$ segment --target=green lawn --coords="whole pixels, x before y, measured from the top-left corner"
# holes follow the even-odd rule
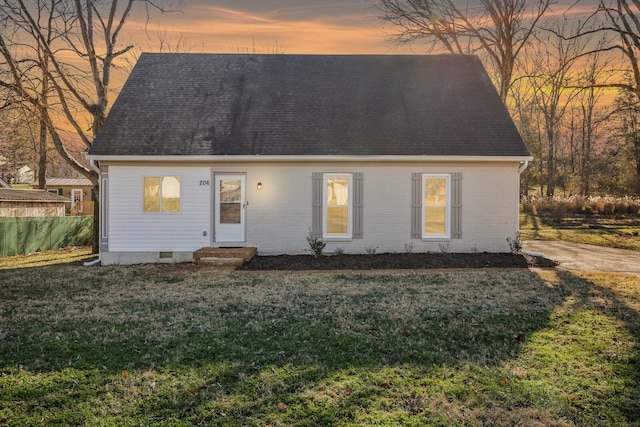
[[[582,243],[640,251],[640,217],[634,216],[624,217],[572,216],[565,216],[559,217],[534,215],[523,212],[520,216],[521,239],[526,240],[560,240],[577,243]]]
[[[640,294],[637,277],[608,274],[577,275],[551,270],[433,272],[426,274],[365,273],[361,274],[234,274],[219,276],[198,272],[191,266],[84,267],[70,264],[0,269],[0,426],[81,425],[153,426],[198,425],[250,426],[431,425],[583,425],[640,426]]]

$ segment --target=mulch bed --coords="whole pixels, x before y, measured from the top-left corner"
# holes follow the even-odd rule
[[[556,267],[556,263],[548,259],[544,258],[518,254],[502,253],[479,253],[475,254],[435,253],[385,253],[372,255],[339,255],[323,256],[317,258],[311,255],[294,255],[258,256],[241,266],[237,270],[263,271],[270,270],[287,270],[291,271],[316,270],[365,270],[388,269],[449,269],[472,268],[527,268],[531,267],[546,268]]]

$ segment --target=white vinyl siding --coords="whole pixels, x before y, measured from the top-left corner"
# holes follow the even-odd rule
[[[210,244],[209,235],[211,225],[210,212],[211,186],[200,185],[200,181],[210,180],[210,167],[142,167],[110,166],[109,171],[109,186],[108,190],[109,210],[109,251],[191,251]],[[161,177],[163,176],[180,177],[180,211],[167,214],[150,213],[143,210],[144,177]]]
[[[514,236],[518,229],[518,203],[519,199],[518,162],[370,162],[310,162],[214,163],[191,167],[185,164],[166,164],[156,167],[126,166],[119,164],[109,164],[109,217],[102,221],[108,221],[109,251],[190,251],[215,244],[213,237],[213,175],[220,173],[240,173],[246,176],[246,246],[256,246],[261,254],[310,253],[306,239],[310,231],[322,239],[322,188],[323,174],[328,172],[349,173],[353,176],[353,210],[352,239],[327,239],[325,251],[330,252],[340,248],[346,253],[365,253],[367,247],[377,247],[377,253],[406,251],[409,244],[414,252],[438,252],[442,239],[422,239],[420,225],[417,225],[418,237],[412,237],[412,176],[417,175],[417,191],[420,195],[422,173],[447,174],[451,175],[451,236],[448,240],[451,252],[470,252],[476,250],[492,252],[509,252],[506,236]],[[181,176],[181,212],[169,215],[147,214],[142,213],[142,184],[144,176],[167,176]],[[200,180],[210,180],[210,186],[199,186]],[[455,185],[465,191],[458,191],[457,207]],[[262,182],[262,190],[257,189],[257,182]],[[320,191],[316,204],[316,186]]]

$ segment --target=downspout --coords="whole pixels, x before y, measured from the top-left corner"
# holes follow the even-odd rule
[[[84,262],[82,266],[88,267],[93,266],[101,262],[100,256],[97,256],[99,257],[93,260]],[[96,163],[93,159],[89,159],[89,165],[92,170],[94,170],[100,177],[100,170]]]
[[[518,169],[518,173],[520,174],[526,170],[528,166],[529,162],[528,160],[524,160],[521,164]]]
[[[89,162],[90,167],[97,173],[100,174],[100,170],[96,163],[93,159],[90,159]]]

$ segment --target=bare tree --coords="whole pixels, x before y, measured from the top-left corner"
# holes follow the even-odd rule
[[[553,196],[556,188],[556,159],[560,136],[560,125],[567,109],[578,92],[574,89],[576,76],[571,72],[572,68],[584,49],[585,40],[564,38],[555,35],[565,33],[568,23],[564,21],[557,24],[557,30],[553,32],[546,32],[546,37],[540,37],[536,46],[531,48],[529,53],[530,61],[530,69],[528,73],[528,81],[532,88],[534,100],[543,117],[545,134],[547,144],[546,151],[546,196]]]
[[[580,140],[579,153],[580,194],[586,196],[591,194],[591,186],[595,143],[598,138],[598,132],[605,122],[608,115],[602,102],[604,88],[596,87],[597,81],[606,81],[608,74],[605,70],[609,67],[607,61],[602,61],[601,52],[594,52],[588,57],[588,61],[582,73],[577,77],[586,87],[580,91],[575,100],[580,112],[581,123],[579,139]]]
[[[480,54],[489,58],[489,67],[494,70],[497,77],[497,85],[501,98],[506,101],[512,81],[517,59],[529,41],[539,21],[548,10],[552,0],[480,0],[466,3],[454,0],[380,0],[378,7],[381,19],[393,25],[397,30],[395,40],[400,43],[408,43],[424,39],[429,45],[430,52],[438,50],[455,54]]]
[[[636,0],[617,0],[608,4],[601,2],[600,11],[604,12],[608,19],[611,27],[604,27],[604,31],[612,31],[619,36],[619,42],[610,48],[621,51],[627,60],[630,78],[628,83],[620,83],[616,85],[623,91],[622,96],[618,98],[622,120],[624,138],[629,142],[633,149],[633,159],[635,163],[635,193],[640,195],[640,136],[638,114],[640,107],[640,66],[637,61],[640,56],[640,2]],[[632,92],[635,97],[629,97]]]
[[[511,93],[509,107],[515,123],[529,151],[533,154],[534,158],[529,166],[521,175],[521,190],[523,196],[528,196],[531,188],[536,184],[540,186],[539,194],[542,195],[544,191],[544,184],[541,178],[544,174],[542,158],[543,158],[544,149],[543,138],[541,132],[542,127],[541,124],[539,111],[534,101],[533,94],[525,76],[515,79],[511,87]]]
[[[148,15],[152,9],[161,13],[178,8],[164,8],[153,0],[113,0],[109,1],[87,0],[34,0],[27,3],[23,0],[0,0],[0,86],[11,92],[12,97],[30,105],[48,131],[58,152],[80,173],[94,182],[94,252],[98,252],[98,178],[97,173],[71,154],[65,146],[60,129],[70,126],[88,149],[104,122],[108,111],[112,81],[111,76],[112,70],[118,66],[117,60],[130,52],[134,45],[121,45],[119,41],[123,28],[136,4],[145,9]],[[49,86],[55,99],[55,110],[42,93],[49,93]],[[41,16],[47,16],[46,25],[41,20]]]
[[[56,176],[75,177],[80,176],[58,153],[53,146],[47,131],[46,153],[42,156],[41,132],[42,122],[29,106],[23,103],[15,103],[0,111],[0,177],[8,181],[16,177],[16,171],[21,167],[27,165],[36,171],[36,178],[40,173],[39,161],[44,157],[46,161],[46,167],[47,177]],[[78,158],[77,147],[70,147],[71,154]]]
[[[604,47],[599,47],[599,50],[613,50],[621,52],[627,60],[627,64],[631,72],[631,81],[627,83],[622,82],[612,85],[603,85],[608,87],[615,86],[635,93],[636,97],[640,100],[640,67],[638,63],[638,59],[640,55],[640,2],[637,0],[616,0],[609,3],[601,2],[598,9],[597,14],[604,14],[607,19],[607,24],[593,31],[602,32],[612,32],[618,36],[618,40],[614,44]]]
[[[613,67],[610,72],[618,75],[618,81],[600,82],[595,82],[592,87],[615,88],[632,92],[639,101],[640,99],[640,66],[637,61],[640,56],[640,0],[600,0],[597,8],[585,18],[579,32],[564,39],[568,40],[591,37],[598,34],[603,41],[591,50],[584,52],[583,55],[588,55],[594,53],[621,53],[624,60],[623,68]],[[565,37],[561,34],[555,34],[560,37]]]
[[[581,54],[585,56],[596,53],[610,56],[608,72],[599,72],[595,79],[583,81],[578,84],[584,89],[618,88],[621,93],[614,106],[620,110],[607,113],[607,117],[618,117],[621,121],[624,139],[633,143],[626,145],[635,147],[636,133],[635,128],[636,124],[634,115],[640,103],[640,66],[638,62],[640,55],[640,0],[599,0],[598,6],[593,12],[586,16],[579,31],[569,37],[556,33],[558,37],[563,37],[568,41],[579,39],[588,39],[597,34],[602,41]],[[628,156],[622,156],[633,162],[638,158],[634,155]],[[627,165],[619,164],[617,170],[627,169]],[[640,184],[635,183],[634,188],[639,192]],[[613,146],[610,152],[618,152]],[[640,169],[635,173],[640,178]]]
[[[17,177],[17,172],[19,168],[25,165],[34,166],[37,162],[35,126],[38,124],[27,120],[33,117],[25,112],[20,104],[9,104],[6,100],[7,106],[0,111],[0,178],[8,182],[13,182]]]
[[[622,141],[623,146],[626,146],[629,152],[629,159],[633,166],[633,177],[631,180],[634,194],[640,194],[640,106],[633,92],[626,90],[621,90],[620,95],[616,98],[615,103],[616,108],[614,116],[616,118],[618,131],[617,135]]]

